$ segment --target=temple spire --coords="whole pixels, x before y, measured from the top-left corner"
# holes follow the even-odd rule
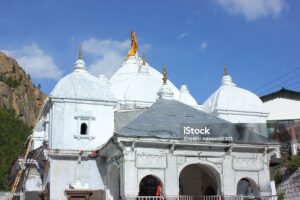
[[[235,85],[232,80],[232,78],[228,73],[227,67],[228,66],[224,65],[224,74],[222,80],[222,85],[226,85],[235,86]]]
[[[167,78],[166,65],[164,65],[163,68],[163,79],[162,77],[163,83],[157,94],[158,94],[158,98],[161,99],[169,99],[169,100],[173,98],[173,94],[174,94],[171,89],[167,84]]]
[[[127,58],[127,59],[132,56],[135,56],[138,48],[137,39],[136,41],[136,36],[135,32],[132,31],[130,34],[131,40],[131,48],[128,53]]]
[[[78,58],[74,65],[73,69],[77,71],[84,70],[84,71],[86,70],[85,65],[85,63],[82,58],[82,47],[80,44],[79,49]]]
[[[80,44],[79,48],[79,52],[78,57],[79,60],[82,60],[82,46]]]
[[[144,51],[141,58],[142,60],[142,64],[145,65],[146,63],[146,57]]]
[[[166,85],[167,83],[167,77],[166,66],[164,63],[163,70],[163,76],[162,81],[163,79],[163,84]]]
[[[226,64],[224,64],[224,76],[227,76],[228,74],[228,70]]]

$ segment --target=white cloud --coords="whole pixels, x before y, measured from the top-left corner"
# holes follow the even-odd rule
[[[121,41],[117,41],[109,39],[103,40],[95,38],[90,38],[90,39],[83,41],[82,44],[83,51],[87,53],[87,54],[91,54],[94,58],[92,62],[88,67],[89,71],[93,74],[97,75],[104,74],[109,77],[120,67],[130,48],[130,40]],[[151,48],[151,44],[146,44],[139,46],[139,52],[148,52]]]
[[[201,45],[201,49],[204,50],[208,47],[208,46],[207,42],[203,42]]]
[[[185,38],[188,34],[189,33],[183,33],[179,34],[176,38],[178,39],[182,39]]]
[[[23,47],[19,49],[9,50],[4,50],[4,52],[11,56],[15,58],[23,69],[28,73],[29,73],[32,78],[41,78],[58,79],[62,76],[62,72],[57,66],[54,62],[53,58],[45,53],[44,51],[39,48],[37,44],[33,43],[33,44],[23,46]]]
[[[265,17],[277,17],[281,15],[285,8],[287,8],[287,4],[285,0],[215,0],[217,3],[219,5],[224,9],[230,14],[234,15],[237,14],[244,15],[248,21],[252,21]]]

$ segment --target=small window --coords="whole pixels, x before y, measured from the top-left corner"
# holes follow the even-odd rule
[[[83,135],[87,135],[87,128],[88,128],[86,123],[82,123],[81,125],[80,134]]]

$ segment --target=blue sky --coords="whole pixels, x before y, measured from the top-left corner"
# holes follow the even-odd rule
[[[79,43],[83,45],[84,57],[90,71],[95,74],[103,73],[110,74],[119,66],[130,48],[129,34],[132,30],[136,32],[140,48],[139,53],[145,52],[150,65],[161,71],[163,64],[167,65],[169,79],[178,87],[183,84],[187,84],[194,97],[201,103],[214,91],[219,87],[223,71],[223,65],[227,64],[229,72],[238,86],[254,91],[259,95],[276,90],[284,86],[294,90],[300,90],[300,60],[299,56],[300,48],[300,1],[284,0],[192,0],[139,1],[135,0],[90,1],[65,0],[39,1],[3,0],[0,6],[0,49],[15,57],[24,69],[29,73],[36,84],[40,83],[44,92],[48,94],[54,86],[58,79],[71,71],[77,56]],[[278,77],[282,78],[257,91],[255,90]],[[286,76],[281,76],[294,69],[296,70]]]

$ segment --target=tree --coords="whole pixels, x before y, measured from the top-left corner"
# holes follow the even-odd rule
[[[9,190],[9,186],[7,180],[8,174],[10,170],[11,165],[24,151],[24,143],[30,132],[31,128],[28,126],[21,120],[17,117],[14,111],[6,110],[0,107],[0,164],[0,191],[4,190]]]

